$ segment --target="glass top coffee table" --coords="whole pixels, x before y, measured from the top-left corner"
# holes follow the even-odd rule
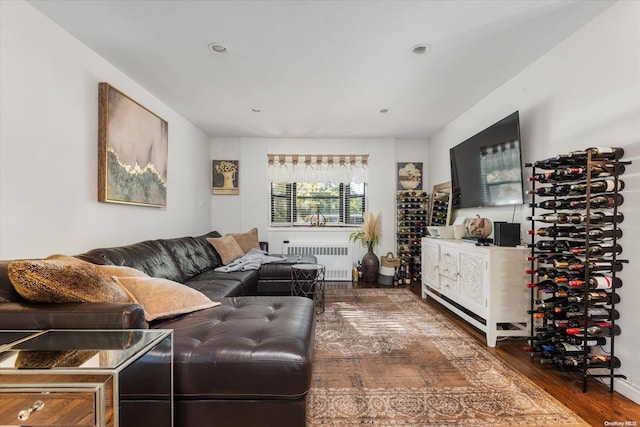
[[[169,427],[173,425],[173,353],[172,330],[58,330],[36,331],[0,331],[0,425],[99,426],[120,426],[135,425],[127,420],[140,418],[134,412],[139,411],[143,400],[145,409],[153,419],[153,425]]]

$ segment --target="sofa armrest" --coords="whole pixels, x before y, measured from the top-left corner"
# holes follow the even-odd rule
[[[62,303],[58,304],[50,303],[46,304],[38,303],[0,303],[0,324],[4,330],[21,330],[66,329],[143,329],[147,327],[142,306],[132,303]]]

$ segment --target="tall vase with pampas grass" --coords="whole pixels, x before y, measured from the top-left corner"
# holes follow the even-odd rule
[[[381,237],[381,221],[380,214],[376,215],[371,212],[365,212],[363,215],[363,222],[360,230],[356,232],[351,233],[349,237],[349,241],[354,243],[359,241],[363,246],[367,248],[367,252],[362,259],[362,263],[363,281],[367,283],[376,283],[378,278],[379,264],[379,260],[377,256],[373,251],[374,246],[378,244]]]

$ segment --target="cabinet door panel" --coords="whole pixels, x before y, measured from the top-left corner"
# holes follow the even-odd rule
[[[423,246],[422,251],[423,261],[422,259],[423,273],[423,282],[434,289],[440,289],[438,265],[439,261],[439,246],[428,244]]]
[[[486,305],[486,294],[485,283],[487,260],[485,256],[478,254],[461,252],[459,256],[459,274],[458,293],[461,300],[464,300],[465,304],[476,313],[482,315],[487,312]]]

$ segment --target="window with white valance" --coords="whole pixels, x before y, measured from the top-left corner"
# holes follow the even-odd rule
[[[268,176],[271,192],[271,226],[285,226],[314,225],[321,221],[323,226],[351,226],[361,223],[366,203],[365,188],[368,181],[368,155],[295,155],[269,154],[268,159]]]

